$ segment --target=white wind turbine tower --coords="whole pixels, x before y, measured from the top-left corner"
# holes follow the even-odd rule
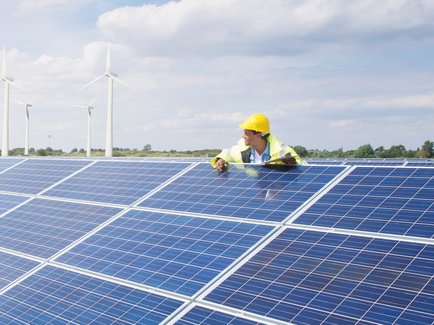
[[[13,84],[14,78],[7,76],[6,69],[6,61],[5,48],[3,48],[2,66],[1,73],[1,77],[0,75],[1,80],[5,82],[4,95],[3,121],[3,126],[2,149],[2,156],[8,156],[9,152],[9,84]]]
[[[113,79],[128,87],[133,88],[131,86],[120,80],[117,76],[117,74],[111,71],[111,66],[110,47],[107,43],[106,69],[104,73],[87,84],[81,88],[81,90],[86,88],[105,76],[108,77],[108,91],[107,112],[106,135],[106,140],[105,157],[112,157],[113,143]]]
[[[88,113],[87,138],[87,145],[86,156],[89,157],[91,156],[91,119],[92,111],[94,108],[94,103],[96,100],[98,96],[98,95],[87,105],[74,105],[75,107],[86,108]]]
[[[32,102],[33,104],[34,99],[29,100],[31,101],[25,102],[17,100],[13,100],[18,103],[25,106],[25,115],[26,119],[25,126],[25,138],[24,155],[27,156],[29,155],[29,108],[33,106]]]

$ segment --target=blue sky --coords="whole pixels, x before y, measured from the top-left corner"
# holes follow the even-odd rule
[[[0,40],[6,51],[7,71],[25,90],[10,88],[10,148],[24,146],[24,108],[13,100],[28,101],[34,98],[30,124],[30,146],[37,148],[50,146],[68,151],[86,146],[86,111],[72,105],[86,105],[98,94],[92,119],[92,148],[105,148],[105,122],[107,106],[107,85],[105,79],[78,93],[79,88],[105,71],[106,43],[111,44],[112,70],[118,73],[120,79],[134,86],[134,90],[114,82],[114,147],[140,148],[147,144],[158,150],[179,150],[229,147],[242,135],[238,125],[250,114],[260,112],[269,115],[272,133],[288,145],[301,145],[309,149],[354,149],[368,143],[374,147],[403,144],[408,149],[416,149],[426,140],[434,139],[434,1],[400,0],[369,1],[333,0],[183,0],[177,1],[20,0],[0,2]],[[1,109],[3,109],[3,91],[0,91]],[[0,129],[4,123],[0,114]]]

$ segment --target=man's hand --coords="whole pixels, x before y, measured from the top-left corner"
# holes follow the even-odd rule
[[[227,170],[228,166],[227,162],[224,159],[220,158],[216,161],[215,166],[216,170],[218,170],[220,172]]]
[[[295,165],[296,163],[296,159],[294,157],[290,156],[284,156],[286,157],[282,158],[281,162],[284,164],[289,165]]]

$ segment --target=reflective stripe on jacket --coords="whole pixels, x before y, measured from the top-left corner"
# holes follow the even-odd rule
[[[219,158],[223,159],[228,162],[241,163],[250,163],[250,146],[246,146],[243,138],[241,138],[237,144],[228,149],[223,149],[221,153],[215,157],[211,159],[211,164],[214,168],[216,162]],[[278,158],[283,157],[288,154],[295,158],[298,165],[302,165],[306,164],[299,156],[294,149],[280,142],[277,138],[270,134],[267,138],[270,146],[270,160]],[[283,164],[280,162],[274,162],[277,164]]]

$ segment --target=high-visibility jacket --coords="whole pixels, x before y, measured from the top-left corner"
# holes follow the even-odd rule
[[[212,167],[215,167],[216,162],[219,158],[223,159],[228,162],[241,163],[250,163],[251,147],[246,145],[244,140],[245,139],[241,138],[236,145],[232,146],[230,149],[224,149],[220,154],[215,157],[211,159],[211,163]],[[302,165],[306,164],[299,156],[294,149],[280,142],[277,138],[270,134],[267,138],[268,143],[270,150],[270,160],[278,158],[283,157],[288,154],[295,158],[298,165]],[[282,164],[282,162],[274,162],[277,164]]]

